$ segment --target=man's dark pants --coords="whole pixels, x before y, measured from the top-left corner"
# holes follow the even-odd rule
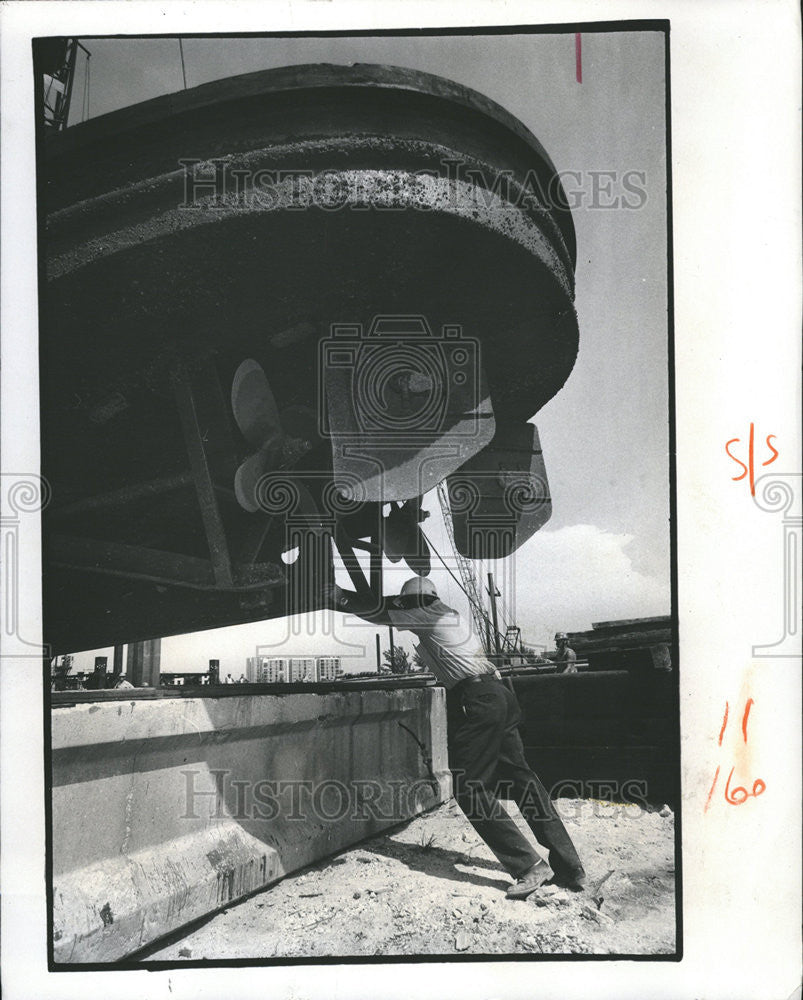
[[[539,843],[550,851],[549,864],[557,876],[569,877],[583,870],[575,848],[545,788],[527,763],[518,729],[521,713],[516,696],[503,682],[492,676],[463,682],[447,692],[448,750],[456,800],[476,830],[510,874],[518,878],[540,858],[499,801],[499,793],[514,800]]]

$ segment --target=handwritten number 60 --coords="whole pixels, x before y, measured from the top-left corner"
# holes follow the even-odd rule
[[[730,784],[735,768],[734,766],[730,772],[726,783],[725,794],[726,801],[733,805],[742,805],[750,796],[756,797],[765,791],[766,786],[762,779],[757,779],[753,784],[752,792],[748,792],[743,786],[735,786],[731,792]]]

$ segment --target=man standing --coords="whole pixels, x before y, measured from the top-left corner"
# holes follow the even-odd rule
[[[526,762],[518,728],[521,714],[517,699],[488,660],[463,653],[459,614],[441,602],[434,586],[427,578],[414,577],[405,583],[398,598],[388,598],[380,612],[360,613],[353,600],[339,592],[338,606],[375,622],[381,622],[415,633],[424,659],[446,691],[447,715],[447,742],[455,799],[471,823],[515,881],[506,892],[509,899],[525,899],[548,881],[580,891],[586,875],[573,844],[545,788]],[[498,800],[500,785],[507,796],[514,799],[539,843],[549,850],[549,864],[538,855]]]
[[[555,634],[555,639],[557,651],[553,659],[557,666],[557,673],[577,673],[576,659],[577,659],[575,652],[568,645],[568,638],[565,632],[559,632]]]

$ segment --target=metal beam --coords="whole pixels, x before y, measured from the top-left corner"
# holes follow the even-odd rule
[[[382,538],[384,525],[380,523],[376,531],[371,538],[371,544],[369,549],[370,555],[370,585],[371,589],[378,601],[382,601],[383,593],[382,559],[383,553]]]
[[[489,571],[488,576],[488,591],[492,613],[493,629],[493,637],[495,664],[498,667],[502,665],[502,661],[498,623],[496,598],[499,594],[496,588],[494,580],[493,573]]]
[[[232,583],[225,589],[218,584],[212,564],[207,560],[191,556],[103,540],[82,538],[68,535],[51,535],[46,541],[48,555],[52,565],[148,581],[154,583],[200,590],[257,591],[284,582],[284,572],[274,564],[249,564],[232,570]]]
[[[81,499],[49,511],[47,516],[51,518],[60,518],[108,507],[120,506],[143,499],[148,499],[193,484],[192,474],[188,471],[133,484],[109,492]]]
[[[199,408],[189,380],[176,383],[175,393],[197,495],[209,547],[215,582],[220,588],[231,588],[233,584],[231,560],[224,526],[218,505],[210,463],[207,453],[209,427],[202,428],[199,421]]]
[[[123,674],[124,662],[124,644],[116,644],[114,647],[113,672],[114,677],[118,678]]]
[[[363,596],[373,596],[370,584],[365,575],[356,556],[352,545],[345,532],[337,525],[335,532],[335,543],[342,560],[357,593]]]
[[[160,684],[160,671],[161,639],[155,639],[132,643],[128,647],[126,677],[135,688],[148,687],[158,688]]]
[[[215,589],[215,580],[211,562],[194,557],[115,542],[59,534],[50,536],[46,540],[48,554],[53,565],[142,579],[158,583],[186,586],[195,589]]]

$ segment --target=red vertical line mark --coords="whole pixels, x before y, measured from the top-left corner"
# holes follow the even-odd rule
[[[748,718],[751,707],[754,703],[754,699],[749,698],[746,704],[742,722],[742,731],[745,744],[747,741],[747,726]]]
[[[576,32],[575,37],[576,63],[576,82],[580,84],[582,83],[582,49],[581,34]]]
[[[749,443],[749,472],[751,495],[755,497],[754,461],[754,423],[751,422],[750,426]]]
[[[710,789],[704,809],[705,813],[709,807],[712,798],[718,779],[721,767],[717,766],[713,782]]]
[[[728,715],[729,707],[727,700],[725,710],[722,726],[719,734],[718,743],[721,747],[723,737],[727,723],[728,719]]]

